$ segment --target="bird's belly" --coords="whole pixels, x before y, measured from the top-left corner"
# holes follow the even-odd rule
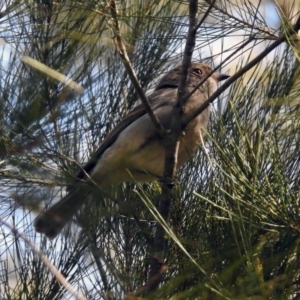
[[[160,178],[163,176],[165,161],[165,150],[160,141],[156,140],[142,149],[139,150],[129,158],[126,164],[132,175],[137,181],[150,181],[156,178]],[[200,130],[195,130],[191,131],[188,131],[180,138],[179,142],[179,146],[177,160],[177,167],[179,168],[189,160],[195,153],[198,149],[201,143],[202,139]]]

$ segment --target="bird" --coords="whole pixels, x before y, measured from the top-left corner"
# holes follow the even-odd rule
[[[88,162],[81,168],[76,177],[78,181],[67,193],[62,199],[49,208],[38,215],[34,222],[36,232],[43,233],[50,239],[54,239],[71,219],[92,193],[91,189],[83,188],[86,182],[91,181],[101,188],[126,182],[151,182],[162,177],[164,169],[165,149],[162,141],[162,137],[152,122],[143,104],[140,103],[104,138],[97,151],[93,154]],[[188,93],[195,91],[184,104],[183,116],[188,115],[198,107],[216,91],[218,82],[227,79],[230,75],[214,72],[210,65],[199,62],[191,63],[188,73],[186,88]],[[182,64],[175,67],[162,76],[152,93],[148,96],[148,100],[154,113],[165,130],[171,130],[172,112],[177,100],[178,90],[182,69]],[[182,133],[179,138],[179,145],[177,161],[177,166],[181,167],[196,153],[203,139],[206,130],[210,112],[208,107],[182,129]],[[203,84],[198,84],[211,74]]]

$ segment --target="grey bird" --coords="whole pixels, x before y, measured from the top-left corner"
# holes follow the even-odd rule
[[[102,188],[120,183],[133,181],[142,182],[149,182],[162,177],[164,169],[165,150],[160,136],[149,117],[142,103],[134,108],[105,138],[96,152],[77,175],[78,183],[59,201],[36,218],[34,225],[37,232],[44,233],[48,238],[53,239],[58,235],[66,224],[91,194],[91,189],[84,188],[85,181],[91,180]],[[159,121],[165,129],[170,129],[171,124],[173,107],[177,100],[177,93],[182,67],[177,66],[165,74],[158,83],[155,89],[148,98],[152,108]],[[206,109],[186,126],[183,130],[179,140],[178,161],[178,168],[187,162],[197,150],[201,143],[207,124],[209,116],[209,109]],[[217,89],[217,82],[227,79],[229,76],[225,74],[213,73],[192,95],[186,102],[184,114],[188,115],[205,101]],[[193,63],[190,67],[188,76],[187,87],[189,93],[213,70],[210,66],[201,63]]]

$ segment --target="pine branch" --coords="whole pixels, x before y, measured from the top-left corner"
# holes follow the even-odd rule
[[[115,44],[118,51],[121,59],[134,87],[144,105],[147,112],[151,120],[158,131],[162,136],[164,131],[158,119],[154,113],[146,96],[138,80],[135,72],[132,66],[127,53],[126,48],[122,40],[120,33],[116,2],[114,0],[110,0],[111,14],[114,22]]]

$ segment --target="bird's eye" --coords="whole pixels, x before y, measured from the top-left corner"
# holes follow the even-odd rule
[[[201,69],[197,69],[199,68],[193,70],[196,74],[201,75],[202,75],[202,73]]]

